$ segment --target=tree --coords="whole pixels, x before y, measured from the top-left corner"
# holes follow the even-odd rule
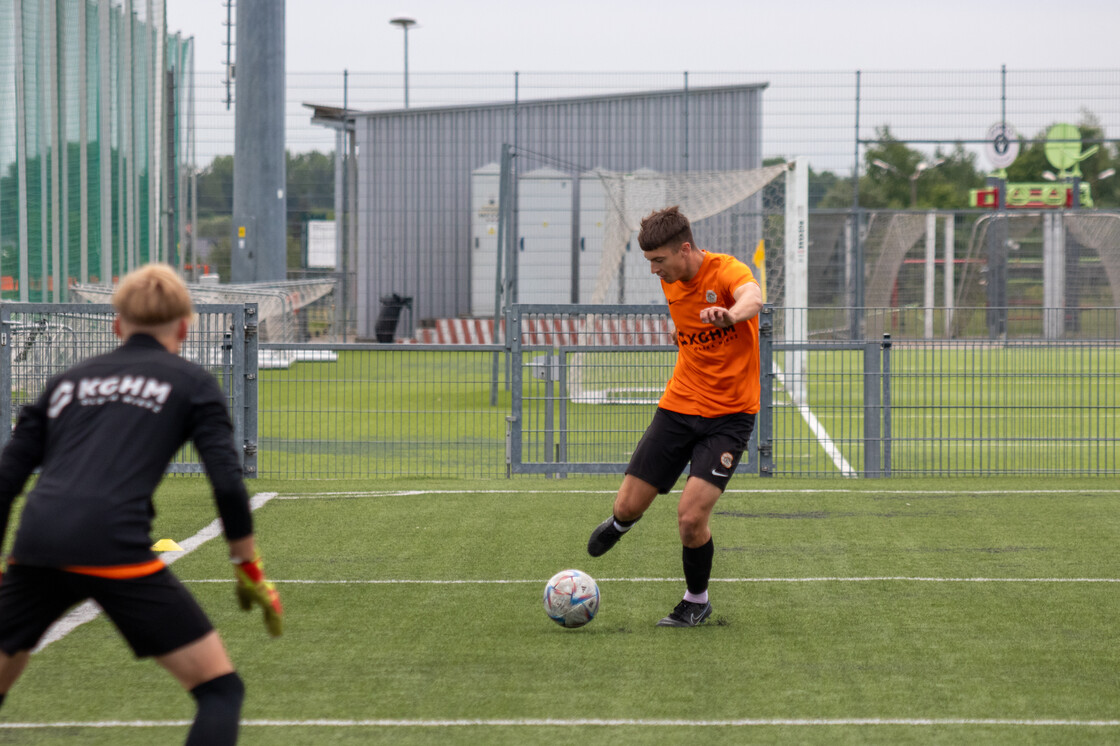
[[[233,156],[216,156],[209,166],[201,171],[197,177],[198,201],[198,212],[200,217],[207,217],[219,214],[232,214],[233,204],[233,173],[234,163]]]
[[[864,173],[859,179],[859,202],[861,207],[896,209],[954,209],[966,207],[969,190],[983,186],[984,178],[978,169],[976,155],[957,143],[949,150],[938,147],[932,156],[911,147],[894,137],[888,125],[877,129],[877,142],[864,151]],[[822,208],[844,209],[852,206],[852,183],[850,178],[837,178],[819,202]]]
[[[308,220],[334,218],[334,153],[326,154],[313,151],[296,155],[288,154],[286,169],[287,197],[287,262],[289,268],[301,267],[303,262],[303,240],[304,226]]]

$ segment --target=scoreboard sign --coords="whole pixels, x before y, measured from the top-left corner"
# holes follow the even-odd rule
[[[1039,209],[1070,208],[1074,206],[1072,183],[1010,183],[1006,185],[1005,207],[1009,209]],[[970,190],[970,207],[999,209],[999,187],[993,186],[984,188]],[[1082,207],[1093,207],[1089,183],[1080,181],[1078,205]]]

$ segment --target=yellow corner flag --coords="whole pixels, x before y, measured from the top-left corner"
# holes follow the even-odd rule
[[[766,280],[764,239],[760,239],[752,259],[753,262],[758,271],[758,279],[762,295],[763,301],[766,302]]]

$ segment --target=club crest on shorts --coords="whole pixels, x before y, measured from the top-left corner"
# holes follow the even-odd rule
[[[720,461],[721,465],[725,468],[731,468],[734,459],[730,452],[725,452],[720,456]]]
[[[707,290],[705,295],[705,299],[707,303],[714,303],[717,301],[718,297],[714,290]]]

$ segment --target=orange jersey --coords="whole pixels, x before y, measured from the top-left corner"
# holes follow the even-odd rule
[[[758,316],[724,329],[700,321],[700,310],[713,306],[731,308],[735,301],[733,294],[736,289],[755,280],[749,267],[731,255],[706,252],[700,268],[693,280],[662,284],[676,330],[679,351],[673,374],[659,403],[660,407],[677,413],[713,417],[736,413],[757,413],[760,405]]]

